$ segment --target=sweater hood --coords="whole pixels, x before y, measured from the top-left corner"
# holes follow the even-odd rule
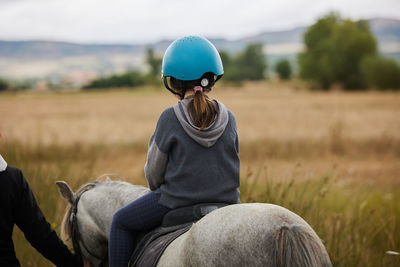
[[[0,156],[0,172],[4,171],[5,169],[6,171],[7,166],[7,162],[5,161],[1,155]]]
[[[201,145],[205,147],[210,147],[214,145],[224,132],[229,120],[228,111],[224,104],[214,99],[217,105],[217,110],[218,114],[214,122],[208,127],[202,130],[201,131],[199,127],[195,126],[188,112],[188,105],[192,99],[190,98],[179,101],[173,108],[176,116],[181,125],[186,133],[195,141]]]

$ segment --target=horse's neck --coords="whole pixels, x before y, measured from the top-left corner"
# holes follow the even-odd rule
[[[106,197],[106,199],[102,199],[107,202],[113,199],[118,202],[122,206],[116,206],[116,210],[130,203],[140,197],[149,192],[148,188],[141,186],[134,185],[124,182],[116,182],[110,181],[112,182],[105,182],[96,187],[98,193]]]
[[[114,213],[131,202],[149,192],[149,189],[142,186],[137,186],[122,182],[112,182],[104,182],[100,183],[90,191],[88,191],[83,195],[79,205],[80,211],[80,216],[81,220],[91,224],[96,224],[97,231],[101,231],[106,236],[108,235],[111,222]]]

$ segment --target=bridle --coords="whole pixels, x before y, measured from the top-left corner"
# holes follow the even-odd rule
[[[86,185],[86,186],[78,193],[72,205],[69,218],[70,222],[70,229],[72,240],[73,247],[75,252],[78,256],[82,258],[81,245],[88,254],[99,262],[98,266],[102,266],[108,259],[108,254],[104,257],[97,255],[89,250],[85,244],[82,238],[79,230],[79,226],[77,220],[78,204],[81,197],[84,193],[92,189],[96,186],[97,182]]]

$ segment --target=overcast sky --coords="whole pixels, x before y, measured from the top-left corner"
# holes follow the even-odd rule
[[[230,39],[245,37],[265,31],[283,30],[299,26],[309,25],[319,17],[333,10],[340,12],[343,16],[354,19],[378,17],[384,17],[400,19],[400,0],[280,0],[274,1],[264,0],[121,0],[0,0],[0,40],[20,40],[35,39],[56,40],[86,43],[142,43],[151,42],[166,38],[170,39],[189,34],[196,34],[211,37],[222,37]]]

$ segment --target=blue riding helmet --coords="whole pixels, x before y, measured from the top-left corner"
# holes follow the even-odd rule
[[[162,66],[162,73],[163,77],[173,77],[177,79],[186,81],[199,79],[207,72],[211,72],[218,76],[224,73],[221,59],[217,50],[213,44],[205,38],[198,36],[188,36],[176,40],[168,47],[164,55]]]
[[[201,79],[205,73],[212,73],[218,77],[215,81],[208,81],[207,84],[212,83],[219,79],[224,73],[222,61],[218,52],[214,45],[210,41],[203,37],[197,36],[185,36],[187,37],[180,38],[171,43],[164,55],[162,65],[162,78],[164,78],[164,82],[167,89],[173,93],[180,95],[183,99],[185,91],[182,96],[169,88],[168,83],[165,78],[170,77],[183,81],[192,81]]]

